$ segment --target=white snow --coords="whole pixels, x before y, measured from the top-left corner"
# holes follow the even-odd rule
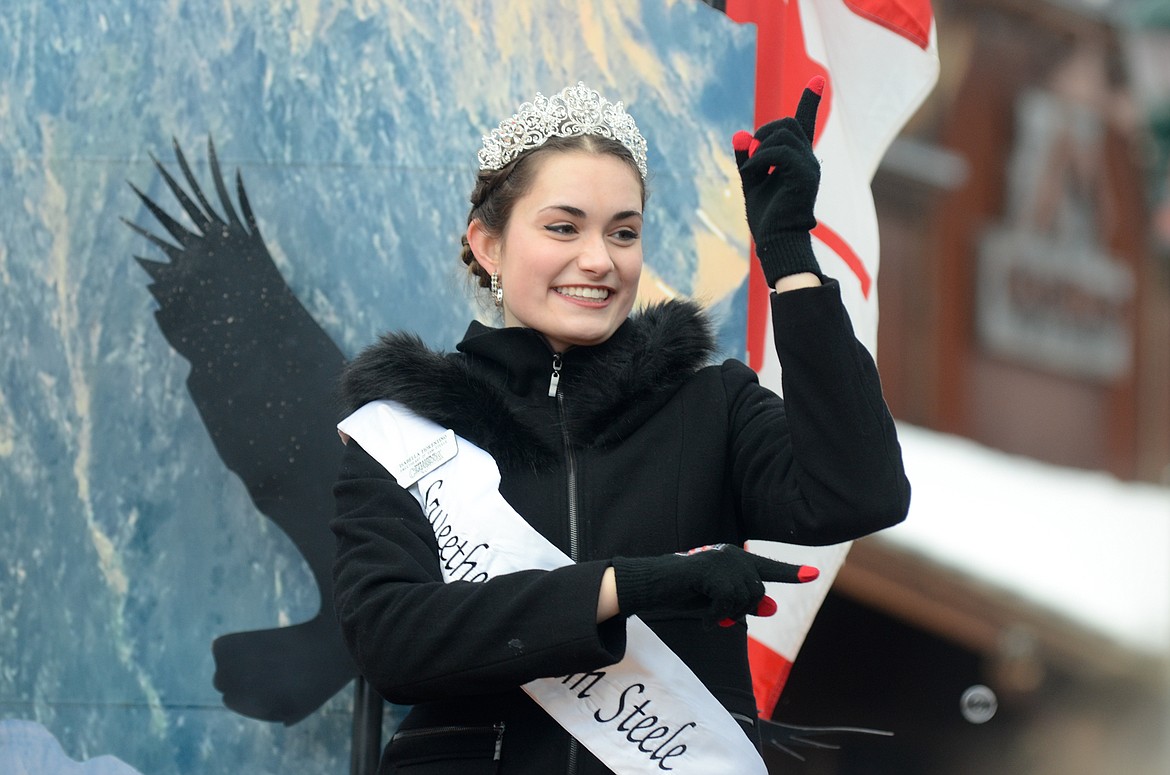
[[[965,439],[899,423],[899,433],[913,493],[910,514],[905,523],[881,533],[878,539],[945,565],[1068,618],[1139,652],[1170,657],[1170,488],[1121,481],[1105,473],[1064,468],[992,450]]]

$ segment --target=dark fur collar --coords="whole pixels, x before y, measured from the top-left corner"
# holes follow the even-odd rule
[[[714,343],[708,322],[697,304],[677,301],[653,306],[627,320],[608,342],[598,346],[572,348],[563,355],[561,391],[565,397],[565,424],[560,426],[555,403],[546,396],[552,358],[551,350],[535,332],[523,329],[490,329],[473,323],[457,353],[435,352],[415,335],[390,333],[361,353],[342,373],[341,397],[349,412],[373,400],[392,399],[479,445],[492,454],[503,470],[512,466],[541,467],[560,456],[562,428],[581,447],[604,446],[622,440],[656,410],[713,355]]]

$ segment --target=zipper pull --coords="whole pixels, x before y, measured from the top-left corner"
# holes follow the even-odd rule
[[[551,398],[556,397],[560,378],[560,372],[562,364],[560,353],[554,353],[552,364],[552,372],[547,396]]]
[[[505,730],[505,724],[502,722],[497,722],[493,727],[496,733],[495,748],[494,750],[493,761],[499,761],[501,758],[503,737]]]

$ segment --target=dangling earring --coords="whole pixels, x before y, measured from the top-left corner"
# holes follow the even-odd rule
[[[498,272],[493,272],[490,279],[491,285],[491,294],[496,307],[502,307],[503,293],[502,285],[500,282]]]

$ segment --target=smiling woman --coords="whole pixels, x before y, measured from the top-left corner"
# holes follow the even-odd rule
[[[713,366],[711,327],[696,304],[677,300],[632,313],[643,265],[646,144],[625,108],[580,83],[549,98],[538,95],[484,138],[461,259],[502,312],[501,329],[473,322],[454,353],[433,352],[412,334],[389,334],[354,360],[343,377],[345,456],[337,486],[335,605],[348,644],[360,671],[385,698],[414,706],[383,754],[380,773],[449,773],[764,772],[747,658],[745,616],[774,613],[763,582],[809,583],[818,571],[757,557],[739,548],[752,537],[812,545],[853,539],[903,520],[910,498],[898,444],[872,359],[853,334],[835,281],[821,275],[808,238],[820,172],[811,147],[820,87],[807,89],[794,116],[734,138],[749,223],[772,295],[776,347],[784,370],[785,399],[759,386],[753,372],[737,360]]]

